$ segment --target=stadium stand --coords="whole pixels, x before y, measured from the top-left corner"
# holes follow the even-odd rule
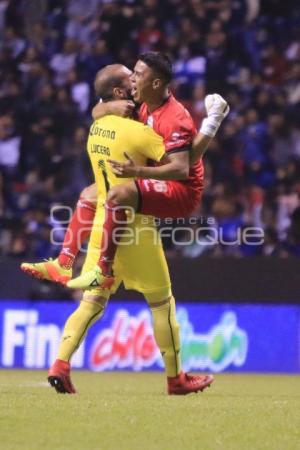
[[[260,0],[196,0],[92,1],[79,0],[26,2],[22,0],[0,0],[0,252],[2,256],[43,258],[56,255],[57,247],[48,241],[54,224],[48,213],[53,205],[74,205],[79,192],[92,181],[85,150],[88,126],[91,122],[90,110],[95,103],[92,84],[96,71],[108,63],[121,62],[132,68],[139,53],[150,50],[168,51],[174,62],[174,92],[190,110],[198,125],[204,116],[204,95],[217,91],[227,99],[231,107],[230,114],[206,155],[206,190],[202,207],[197,211],[198,225],[212,217],[215,228],[222,229],[225,240],[234,241],[239,230],[247,226],[264,228],[265,238],[263,245],[200,245],[197,241],[183,247],[165,242],[169,255],[195,258],[203,254],[239,256],[255,255],[300,256],[300,6],[298,1]],[[209,238],[209,232],[203,231],[203,242]]]

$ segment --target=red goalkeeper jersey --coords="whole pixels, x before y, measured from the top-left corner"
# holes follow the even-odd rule
[[[176,100],[174,96],[170,95],[166,101],[161,106],[151,113],[148,110],[147,106],[144,102],[140,107],[139,116],[139,120],[145,124],[153,128],[156,133],[163,137],[166,153],[175,153],[184,149],[190,151],[194,137],[197,133],[197,130],[190,114],[182,104]],[[204,169],[202,161],[197,161],[190,169],[188,180],[180,181],[196,191],[202,192],[204,185]]]

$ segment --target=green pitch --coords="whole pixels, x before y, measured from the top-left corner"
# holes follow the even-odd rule
[[[0,371],[0,448],[7,450],[156,450],[300,450],[300,376],[217,375],[213,386],[203,393],[180,397],[165,395],[165,380],[163,374],[143,373],[101,373],[75,372],[72,379],[81,394],[75,396],[59,395],[45,384],[46,373],[34,371]]]

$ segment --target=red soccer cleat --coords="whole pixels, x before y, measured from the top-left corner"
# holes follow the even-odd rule
[[[181,372],[178,376],[174,377],[167,377],[168,385],[168,395],[185,395],[191,393],[197,393],[198,391],[202,391],[211,385],[215,378],[211,375],[203,375],[205,376],[197,375],[189,375],[183,372]]]
[[[54,363],[49,370],[48,375],[48,381],[52,387],[54,387],[57,393],[61,393],[66,394],[64,393],[75,394],[76,392],[75,388],[71,382],[70,373],[70,364],[65,361],[57,359]]]

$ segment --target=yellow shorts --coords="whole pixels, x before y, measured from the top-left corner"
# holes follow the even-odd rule
[[[134,218],[128,218],[128,224],[121,241],[118,247],[113,268],[115,278],[115,282],[106,297],[115,292],[123,281],[125,289],[132,289],[144,294],[151,293],[165,289],[171,288],[171,282],[168,267],[160,238],[156,228],[151,217],[137,214]],[[100,246],[105,212],[102,206],[97,208],[97,210],[89,243],[86,259],[82,269],[82,273],[86,272],[96,265],[100,254]],[[89,292],[89,295],[99,295],[99,291],[103,293],[105,291],[96,289]]]

